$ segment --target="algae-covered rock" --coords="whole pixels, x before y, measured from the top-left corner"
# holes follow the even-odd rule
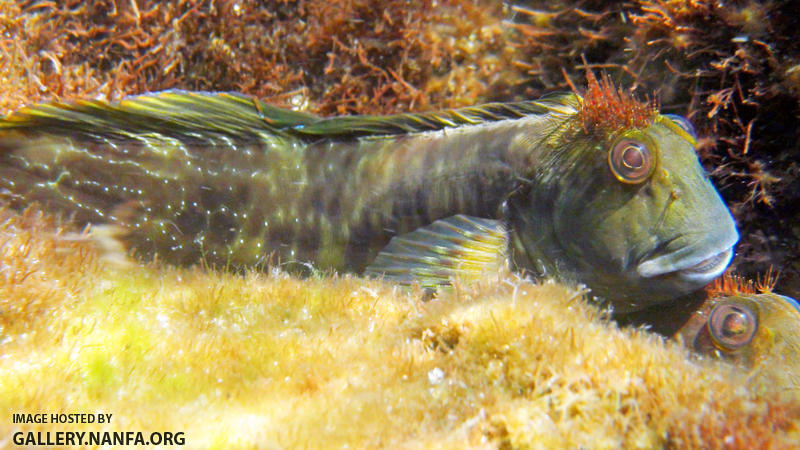
[[[168,267],[154,263],[123,268],[101,261],[93,239],[68,229],[54,235],[46,217],[31,209],[24,216],[7,215],[0,226],[3,249],[0,265],[13,271],[0,278],[0,354],[0,435],[7,446],[40,432],[75,431],[121,431],[181,433],[188,448],[231,447],[487,447],[516,446],[623,448],[694,447],[788,447],[800,437],[796,419],[800,413],[800,399],[791,399],[775,386],[750,386],[747,373],[714,359],[695,360],[679,345],[639,329],[621,329],[583,298],[584,291],[551,283],[534,284],[506,274],[493,275],[425,302],[422,289],[401,290],[387,283],[348,276],[291,277],[277,269],[245,274]],[[111,413],[109,424],[11,423],[12,413]]]

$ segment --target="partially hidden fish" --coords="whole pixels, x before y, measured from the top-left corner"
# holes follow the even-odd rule
[[[747,370],[752,384],[777,387],[796,398],[800,398],[800,305],[795,299],[774,293],[768,285],[759,285],[743,278],[727,275],[717,281],[708,298],[677,331],[675,336],[689,348],[699,354],[727,360]]]
[[[36,202],[53,211],[69,215],[78,223],[109,224],[121,229],[120,239],[139,254],[179,264],[207,263],[227,267],[255,267],[270,261],[379,276],[392,281],[437,286],[509,263],[518,270],[587,284],[596,296],[610,302],[617,311],[634,311],[701,288],[726,269],[738,236],[733,218],[697,160],[692,124],[680,117],[660,114],[652,102],[640,102],[608,81],[590,76],[586,94],[553,94],[534,101],[499,103],[427,113],[325,118],[275,107],[240,94],[172,91],[129,97],[118,102],[86,101],[29,105],[0,120],[0,199],[18,209]]]

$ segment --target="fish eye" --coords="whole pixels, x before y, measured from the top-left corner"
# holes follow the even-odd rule
[[[637,184],[642,182],[648,178],[652,171],[652,157],[650,152],[646,145],[637,140],[628,138],[629,139],[623,139],[614,144],[609,154],[609,165],[612,172],[618,180],[630,184]]]
[[[682,129],[692,137],[696,139],[697,137],[696,131],[694,127],[690,121],[684,117],[676,114],[665,114],[663,115],[671,120]]]
[[[720,303],[713,308],[709,316],[708,325],[709,331],[715,346],[724,351],[734,351],[750,343],[754,336],[758,326],[756,315],[751,309],[741,305],[730,303]]]

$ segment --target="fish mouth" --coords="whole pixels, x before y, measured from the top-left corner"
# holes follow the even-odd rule
[[[733,255],[733,244],[721,251],[715,251],[691,254],[684,256],[685,250],[680,250],[643,261],[637,267],[637,272],[642,276],[648,278],[665,275],[675,275],[687,281],[702,283],[709,281],[722,274],[729,264]]]

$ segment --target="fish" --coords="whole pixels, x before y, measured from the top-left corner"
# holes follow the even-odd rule
[[[726,273],[710,287],[708,297],[688,318],[673,336],[698,355],[727,361],[746,371],[753,385],[774,386],[800,399],[800,304],[793,298],[772,292],[772,283],[757,282]]]
[[[700,289],[726,269],[739,236],[732,216],[697,158],[695,130],[684,117],[660,114],[654,101],[640,100],[605,77],[590,76],[585,92],[552,93],[539,99],[419,113],[326,117],[280,108],[238,93],[167,91],[127,97],[117,101],[86,100],[42,103],[24,107],[0,119],[0,201],[17,209],[36,203],[77,223],[116,227],[120,241],[138,255],[178,265],[205,264],[233,269],[265,267],[274,263],[296,272],[307,270],[351,272],[403,284],[437,287],[506,265],[531,276],[585,284],[599,301],[619,311],[634,311]]]

